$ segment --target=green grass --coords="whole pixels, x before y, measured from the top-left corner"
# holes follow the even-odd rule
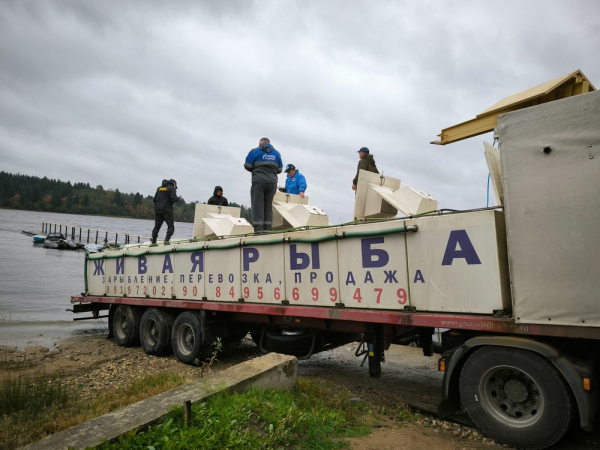
[[[7,363],[1,367],[5,370],[0,381],[0,448],[5,449],[16,448],[31,441],[31,437],[42,436],[47,432],[47,424],[51,423],[67,409],[74,396],[72,388],[58,378],[49,376],[45,373],[44,369],[30,359],[27,353],[21,354],[9,351],[2,351],[0,355],[0,363]]]
[[[5,373],[0,380],[0,418],[19,414],[25,418],[36,418],[50,408],[63,406],[70,400],[70,391],[65,384],[46,375],[43,368],[31,358],[27,351],[19,352],[14,348],[0,346],[0,366]]]
[[[0,348],[0,366],[3,370],[10,371],[21,371],[33,368],[38,364],[34,360],[30,358],[26,348],[25,352],[20,352],[15,348],[2,345]]]
[[[15,449],[46,436],[115,410],[183,384],[187,381],[180,373],[166,373],[148,376],[134,381],[127,387],[101,395],[92,402],[78,399],[76,389],[66,384],[58,377],[48,377],[38,370],[34,373],[26,373],[11,374],[10,378],[0,382],[0,449]]]
[[[368,435],[374,418],[365,403],[351,403],[347,392],[335,391],[319,382],[299,378],[297,388],[293,391],[276,391],[250,390],[243,394],[220,395],[192,407],[193,420],[191,427],[184,425],[181,407],[176,409],[164,418],[162,422],[143,431],[130,433],[112,444],[106,443],[98,448],[104,450],[117,448],[150,450],[191,449],[335,449],[348,447],[343,438]]]
[[[43,414],[48,408],[61,407],[67,404],[71,396],[70,390],[66,385],[55,379],[53,380],[42,372],[31,374],[19,374],[8,378],[0,382],[0,409],[3,415],[9,415],[20,414],[27,418],[36,417]]]

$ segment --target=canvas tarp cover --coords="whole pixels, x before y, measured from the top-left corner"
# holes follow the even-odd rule
[[[507,238],[514,317],[517,322],[571,325],[576,326],[600,326],[600,91],[582,95],[506,114],[499,117],[498,127],[504,186]]]

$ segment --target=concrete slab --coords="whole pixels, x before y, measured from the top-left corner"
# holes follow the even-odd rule
[[[295,385],[297,376],[297,361],[295,357],[272,353],[243,363],[214,374],[208,377],[168,391],[118,410],[49,436],[39,441],[26,446],[21,449],[35,450],[80,449],[101,444],[104,440],[112,440],[134,429],[146,427],[171,411],[174,406],[181,406],[184,402],[189,400],[193,403],[201,402],[213,395],[223,391],[240,392],[252,387],[285,390],[290,389]]]

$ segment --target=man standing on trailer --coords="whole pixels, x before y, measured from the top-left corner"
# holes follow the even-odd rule
[[[285,192],[291,194],[300,195],[301,198],[304,198],[307,187],[307,183],[305,178],[293,164],[288,164],[286,167],[285,172],[287,175],[285,188]]]
[[[220,186],[216,186],[214,189],[213,196],[209,198],[208,202],[206,202],[210,205],[224,206],[228,206],[228,202],[227,198],[223,196],[223,188]]]
[[[269,138],[263,137],[259,142],[259,146],[248,153],[244,165],[245,169],[252,173],[251,199],[251,204],[253,220],[253,226],[255,232],[272,229],[272,202],[277,190],[277,175],[282,172],[283,166],[281,157],[279,153],[270,143]]]
[[[353,181],[352,189],[356,191],[358,180],[360,169],[375,173],[379,173],[374,159],[367,147],[361,147],[358,152],[360,161],[359,161],[356,175]]]
[[[181,195],[177,196],[176,192],[177,188],[177,182],[173,179],[168,180],[164,179],[161,186],[157,190],[153,200],[155,204],[155,226],[152,232],[152,238],[151,245],[156,245],[158,234],[163,223],[166,222],[168,226],[166,236],[164,241],[164,245],[170,245],[170,239],[174,232],[173,204],[183,199]]]

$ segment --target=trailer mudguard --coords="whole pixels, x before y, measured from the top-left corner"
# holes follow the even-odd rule
[[[547,343],[525,338],[506,336],[478,336],[470,339],[462,345],[445,353],[442,357],[447,363],[442,382],[442,401],[438,407],[438,414],[440,418],[446,418],[460,409],[460,396],[458,387],[461,370],[469,355],[476,349],[483,346],[496,346],[516,348],[535,352],[543,356],[553,364],[566,381],[577,403],[581,428],[586,431],[591,431],[593,427],[595,411],[594,404],[594,397],[591,392],[583,389],[583,376],[592,377],[591,369],[585,368],[573,363],[555,348]]]

